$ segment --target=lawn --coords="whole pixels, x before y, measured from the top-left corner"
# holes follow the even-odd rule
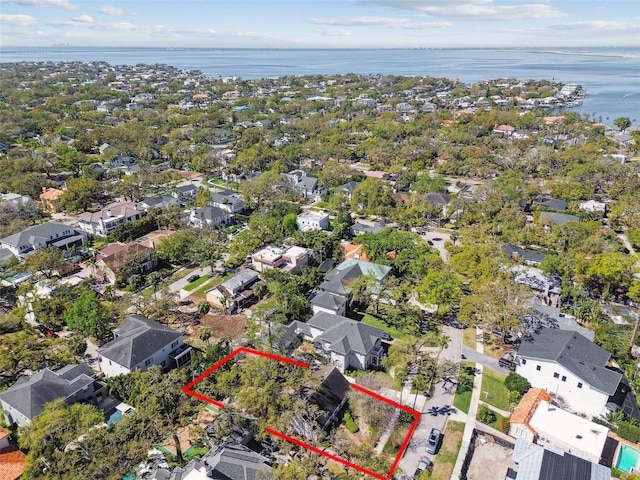
[[[206,297],[206,291],[216,286],[233,274],[226,274],[224,275],[219,275],[213,278],[210,278],[208,282],[203,283],[199,289],[193,291],[193,294],[199,297],[204,298]]]
[[[499,359],[502,355],[506,348],[502,343],[502,338],[498,335],[492,334],[487,332],[483,332],[483,339],[484,345],[483,352],[484,354],[496,359]]]
[[[509,397],[509,392],[504,383],[506,376],[485,367],[482,377],[482,382],[480,399],[488,404],[492,405],[503,410],[509,410],[510,406]]]
[[[471,395],[473,392],[473,388],[462,392],[456,392],[456,394],[453,398],[453,406],[459,410],[465,413],[469,413],[469,405],[471,405]],[[472,362],[463,362],[460,366],[460,373],[458,377],[458,384],[463,378],[473,383],[474,376],[469,373],[465,372],[465,367],[469,369],[476,369],[476,364]]]
[[[384,321],[368,313],[364,313],[361,322],[381,329],[390,334],[394,339],[403,340],[407,340],[413,337],[411,335],[386,324]]]
[[[184,287],[184,290],[188,291],[192,291],[203,284],[204,283],[211,278],[211,275],[204,275],[194,281],[188,284]]]
[[[474,327],[468,327],[470,328],[465,328],[463,331],[463,344],[475,350],[476,348],[476,335],[477,329]]]
[[[441,447],[434,460],[434,467],[432,473],[431,478],[441,480],[450,480],[455,465],[462,441],[465,423],[449,420],[444,431],[444,438]]]

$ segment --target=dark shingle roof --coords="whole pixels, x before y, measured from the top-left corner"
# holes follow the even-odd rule
[[[24,229],[22,231],[1,239],[0,242],[15,247],[19,247],[23,245],[31,245],[39,243],[50,237],[73,229],[68,225],[62,223],[50,221]]]
[[[67,366],[57,371],[46,368],[37,372],[30,377],[22,377],[10,388],[0,394],[0,399],[28,418],[31,419],[43,412],[45,404],[59,398],[65,398],[91,384],[95,381],[92,370],[86,364],[77,364]]]
[[[348,318],[323,312],[318,312],[306,323],[310,326],[324,331],[316,339],[316,341],[322,341],[330,343],[329,349],[343,355],[347,355],[351,351],[366,355],[371,351],[384,332],[379,328],[364,324]]]
[[[610,357],[610,353],[576,332],[547,328],[542,328],[540,332],[532,335],[530,339],[523,341],[518,350],[518,357],[533,358],[556,362],[586,382],[593,388],[609,395],[614,394],[622,378],[621,374],[605,367]]]
[[[552,225],[561,225],[565,223],[572,222],[577,222],[580,220],[577,216],[566,214],[550,212],[541,212],[539,217],[540,221],[548,221]]]
[[[229,445],[216,452],[209,452],[203,460],[213,468],[212,474],[212,478],[216,478],[234,480],[256,480],[258,471],[271,469],[266,463],[267,459],[261,455],[241,445]]]
[[[540,199],[536,200],[536,204],[540,206],[554,210],[566,210],[568,203],[566,201],[550,197],[540,198]]]
[[[126,317],[122,324],[112,332],[117,337],[97,350],[100,355],[130,369],[135,367],[143,361],[175,340],[182,337],[181,333],[144,317],[139,315],[131,315]]]
[[[503,245],[502,249],[505,253],[505,254],[511,258],[521,258],[527,262],[535,263],[538,264],[542,262],[546,255],[545,253],[523,248],[513,244],[508,243]]]

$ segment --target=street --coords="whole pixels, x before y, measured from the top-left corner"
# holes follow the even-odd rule
[[[425,450],[426,441],[432,428],[437,428],[443,432],[448,415],[441,413],[443,407],[452,405],[455,389],[455,383],[439,381],[432,389],[431,396],[424,402],[417,402],[416,409],[422,412],[422,417],[414,433],[407,449],[399,464],[399,468],[403,470],[407,475],[413,475],[421,456],[427,456],[433,459],[433,455],[427,454]],[[449,345],[443,351],[440,356],[441,360],[448,360],[458,363],[461,357],[462,347],[462,330],[449,326],[443,326],[444,333],[450,337]],[[434,416],[431,412],[434,407],[438,407],[438,414]]]

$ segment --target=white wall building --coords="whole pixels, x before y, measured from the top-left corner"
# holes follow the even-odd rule
[[[308,210],[298,215],[296,222],[299,230],[304,231],[316,229],[317,230],[329,230],[329,216],[327,213]]]

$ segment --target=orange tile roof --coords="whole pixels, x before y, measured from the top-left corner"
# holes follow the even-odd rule
[[[537,388],[530,388],[520,401],[518,405],[510,417],[510,423],[522,423],[528,425],[529,420],[535,411],[540,401],[544,400],[550,403],[552,399],[551,395],[543,389]]]
[[[58,189],[52,188],[47,188],[47,189],[42,192],[44,193],[41,193],[39,198],[42,200],[56,200],[60,198],[60,196],[65,192],[63,191]]]
[[[26,460],[26,455],[13,447],[10,447],[0,451],[0,479],[5,480],[16,480],[23,474]]]
[[[370,261],[365,252],[363,245],[359,245],[350,243],[341,246],[343,253],[344,259],[354,258],[359,259],[365,261]]]
[[[5,429],[2,427],[0,427],[0,439],[2,439],[8,436],[9,436],[9,432]]]

